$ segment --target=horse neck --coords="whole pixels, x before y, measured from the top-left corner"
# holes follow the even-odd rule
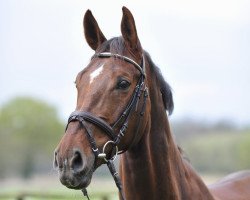
[[[169,124],[164,107],[159,105],[161,94],[152,89],[150,90],[151,102],[151,119],[147,126],[143,136],[139,143],[135,147],[123,154],[121,158],[120,171],[124,188],[125,195],[127,200],[134,199],[160,199],[173,200],[196,199],[213,199],[204,183],[192,169],[190,165],[183,159],[177,145],[175,144],[171,134]],[[151,98],[155,96],[159,98]]]

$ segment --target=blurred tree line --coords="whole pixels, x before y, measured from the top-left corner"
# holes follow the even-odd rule
[[[43,101],[27,97],[18,97],[3,105],[0,109],[0,177],[21,176],[26,178],[34,174],[41,173],[47,173],[52,171],[53,152],[63,134],[65,124],[60,121],[56,108]],[[186,120],[171,122],[172,131],[175,136],[177,141],[196,170],[203,173],[226,173],[248,168],[250,170],[250,158],[249,154],[250,146],[250,129],[238,129],[231,121],[223,121],[213,124],[209,124],[202,121]],[[102,176],[108,173],[106,168],[100,168],[97,172],[97,176]]]
[[[12,100],[7,103],[0,108],[0,177],[17,176],[28,177],[37,172],[52,170],[52,165],[53,151],[60,138],[63,133],[64,126],[59,118],[55,108],[42,101],[26,97],[20,97]]]
[[[230,120],[222,120],[215,123],[210,123],[202,121],[197,121],[187,119],[180,121],[172,123],[172,130],[176,137],[176,141],[184,151],[185,155],[197,171],[201,173],[220,174],[225,174],[237,171],[246,169],[250,169],[250,157],[249,153],[250,149],[250,127],[240,128]]]

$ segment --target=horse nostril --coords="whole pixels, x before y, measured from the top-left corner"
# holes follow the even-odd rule
[[[76,150],[73,155],[73,157],[71,161],[71,167],[75,172],[79,172],[83,171],[84,167],[83,155],[82,154],[80,151]]]

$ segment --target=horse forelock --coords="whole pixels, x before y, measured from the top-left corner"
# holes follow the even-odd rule
[[[124,54],[126,50],[126,48],[124,40],[122,37],[114,37],[109,40],[105,41],[96,51],[96,53],[108,52],[116,54],[124,55]]]

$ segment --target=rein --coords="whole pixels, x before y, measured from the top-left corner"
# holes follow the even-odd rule
[[[100,118],[95,116],[91,113],[83,111],[74,111],[69,117],[65,132],[67,129],[70,122],[75,121],[79,121],[82,128],[86,129],[87,136],[93,152],[95,156],[95,163],[99,159],[103,159],[106,163],[113,178],[120,193],[122,200],[126,200],[125,199],[122,188],[122,184],[118,173],[115,168],[114,161],[118,154],[124,153],[126,150],[119,151],[118,146],[122,138],[125,134],[129,124],[129,120],[131,115],[133,111],[137,111],[139,100],[143,95],[143,102],[140,113],[136,131],[134,135],[131,143],[128,148],[128,149],[133,146],[137,137],[142,118],[145,111],[146,105],[146,100],[148,96],[148,89],[145,84],[145,76],[146,78],[145,69],[145,61],[143,56],[142,59],[142,66],[141,66],[133,60],[125,56],[117,54],[113,54],[109,52],[103,52],[93,56],[92,59],[96,57],[103,58],[108,58],[112,57],[117,58],[123,60],[132,64],[139,70],[141,74],[133,93],[131,98],[125,109],[117,120],[112,126],[105,121]],[[88,128],[88,124],[86,122],[93,124],[103,130],[106,135],[111,139],[104,144],[102,151],[99,150],[97,146],[91,130]],[[115,154],[111,158],[107,158],[105,151],[108,145],[112,145],[112,150],[115,149]],[[85,187],[82,191],[84,195],[89,199],[86,188]],[[118,126],[120,123],[121,125],[118,133],[115,133],[114,128]]]

